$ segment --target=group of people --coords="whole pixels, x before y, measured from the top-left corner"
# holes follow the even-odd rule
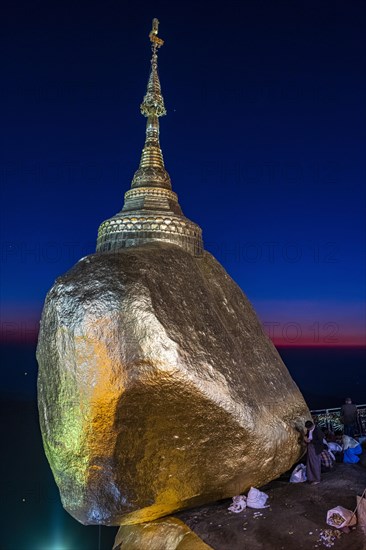
[[[306,473],[308,482],[313,485],[320,483],[322,467],[325,471],[332,468],[335,458],[325,439],[325,435],[319,426],[314,425],[310,420],[305,423],[305,429],[304,440],[307,446]],[[352,402],[351,398],[347,398],[341,409],[341,421],[344,427],[344,435],[353,438],[357,429],[358,413],[357,407]]]

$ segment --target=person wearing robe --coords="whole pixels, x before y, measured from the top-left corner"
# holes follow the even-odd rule
[[[325,447],[323,442],[324,436],[322,430],[311,421],[306,421],[305,426],[306,431],[305,434],[304,439],[307,445],[306,471],[308,482],[313,485],[321,482],[321,454]]]

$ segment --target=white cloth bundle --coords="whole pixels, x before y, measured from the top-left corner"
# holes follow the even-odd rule
[[[247,501],[247,506],[251,508],[257,508],[255,509],[265,508],[269,506],[268,504],[266,507],[266,502],[268,498],[268,495],[262,492],[257,489],[252,487],[249,492],[248,494]]]
[[[334,442],[329,442],[327,443],[329,450],[330,450],[334,452],[341,452],[342,450],[342,448],[338,443]]]
[[[243,494],[238,496],[234,496],[232,500],[234,500],[233,501],[231,505],[228,509],[230,511],[235,512],[233,513],[238,513],[242,511],[246,508],[246,498]]]

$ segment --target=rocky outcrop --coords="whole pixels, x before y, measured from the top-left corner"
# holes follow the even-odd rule
[[[83,524],[129,524],[150,521],[180,509],[236,495],[252,486],[263,485],[291,467],[302,453],[297,429],[310,417],[305,402],[273,345],[264,333],[254,311],[242,291],[209,253],[196,257],[173,245],[157,243],[136,248],[123,249],[116,253],[98,253],[82,259],[68,272],[57,280],[47,297],[42,317],[37,356],[39,364],[38,395],[41,427],[45,449],[65,508]]]
[[[144,549],[155,550],[214,550],[202,541],[190,528],[177,518],[171,517],[154,520],[150,522],[136,525],[129,525],[121,526],[117,534],[113,548],[113,550],[140,550]]]

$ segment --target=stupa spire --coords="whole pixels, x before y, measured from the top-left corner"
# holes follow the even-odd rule
[[[139,246],[155,241],[166,242],[180,246],[192,254],[199,255],[203,253],[202,233],[201,228],[184,216],[179,204],[177,195],[173,192],[169,175],[165,168],[159,140],[159,117],[165,115],[166,111],[162,94],[158,72],[158,50],[164,43],[158,35],[158,20],[153,18],[152,29],[149,35],[152,50],[151,67],[146,93],[140,107],[141,113],[147,118],[145,143],[143,148],[139,166],[133,177],[130,190],[125,193],[125,201],[122,210],[113,217],[103,222],[98,229],[97,251],[119,250],[126,247]]]
[[[141,105],[141,113],[147,117],[155,115],[158,117],[166,115],[166,111],[163,98],[161,92],[161,88],[158,73],[158,58],[157,51],[165,42],[157,36],[159,22],[157,19],[153,19],[152,28],[149,37],[152,44],[151,49],[152,47],[151,70],[147,87],[147,91]]]
[[[162,94],[158,71],[158,50],[165,42],[157,36],[159,21],[155,18],[152,23],[152,29],[149,35],[152,50],[151,69],[147,86],[147,90],[140,107],[141,112],[147,119],[145,144],[142,153],[139,168],[135,174],[132,183],[132,188],[145,186],[160,187],[171,189],[171,183],[169,175],[165,169],[162,152],[160,147],[159,136],[159,117],[166,115],[166,111]]]

